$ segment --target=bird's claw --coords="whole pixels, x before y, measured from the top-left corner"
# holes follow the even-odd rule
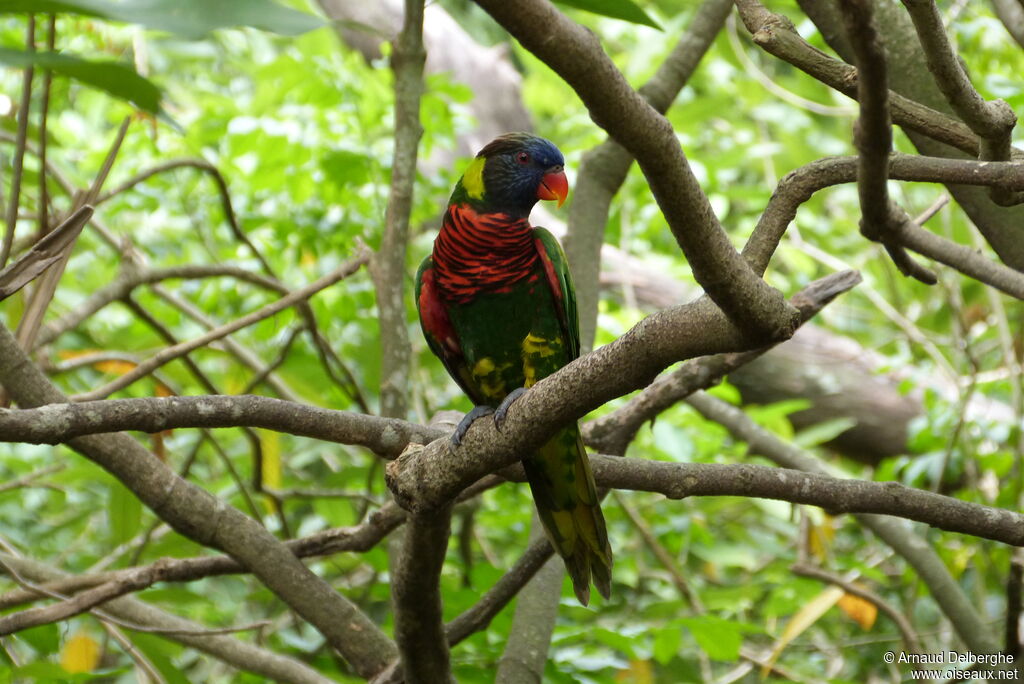
[[[493,418],[496,429],[500,432],[507,415],[508,410],[514,402],[527,392],[527,388],[519,387],[508,394],[502,401],[494,412]]]
[[[495,411],[492,407],[484,405],[477,405],[468,413],[463,418],[457,426],[451,438],[451,442],[454,447],[460,447],[463,438],[474,421],[481,417],[493,414]]]

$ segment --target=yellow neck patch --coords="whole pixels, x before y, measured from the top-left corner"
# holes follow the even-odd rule
[[[486,161],[485,157],[477,157],[468,166],[462,178],[462,184],[467,193],[470,198],[479,200],[483,198],[485,189],[484,187],[483,172]]]

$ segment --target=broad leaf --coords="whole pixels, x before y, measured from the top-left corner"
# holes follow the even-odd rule
[[[64,54],[52,52],[29,52],[8,48],[0,48],[0,64],[22,69],[32,66],[51,70],[55,73],[73,78],[81,82],[104,91],[117,98],[131,102],[141,109],[154,114],[160,114],[161,91],[157,86],[137,73],[134,69],[121,63],[108,61],[90,61]]]
[[[0,12],[38,12],[71,13],[111,20],[140,24],[149,28],[171,32],[190,39],[198,39],[219,28],[246,26],[284,35],[297,35],[322,26],[326,23],[316,16],[285,7],[269,0],[219,0],[213,3],[206,0],[135,0],[119,2],[112,0],[0,0]]]
[[[655,22],[643,9],[631,0],[553,0],[558,4],[572,7],[600,15],[661,29],[660,25]]]

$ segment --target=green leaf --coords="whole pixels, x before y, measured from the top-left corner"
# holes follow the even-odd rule
[[[0,64],[22,69],[32,66],[51,70],[55,73],[69,77],[104,91],[117,98],[131,102],[141,109],[154,114],[160,114],[161,92],[159,88],[127,65],[110,61],[90,61],[64,54],[52,52],[29,52],[8,48],[0,48]]]
[[[111,540],[115,546],[125,542],[134,537],[141,527],[142,504],[126,487],[116,482],[111,484],[111,495],[109,509],[110,528]]]
[[[644,10],[631,0],[555,0],[555,3],[584,10],[596,14],[652,27],[660,30],[661,28]]]
[[[662,665],[666,665],[675,657],[679,650],[681,639],[681,633],[677,625],[671,625],[658,631],[653,644],[652,653],[655,660]]]
[[[846,417],[839,417],[812,425],[800,431],[795,437],[794,442],[804,448],[810,448],[832,440],[856,425],[857,420]]]
[[[171,32],[190,39],[199,39],[216,29],[231,27],[246,26],[284,35],[298,35],[322,26],[326,23],[318,17],[283,6],[269,0],[219,0],[213,3],[206,0],[132,0],[128,2],[116,2],[112,0],[0,0],[0,12],[39,12],[70,13],[117,21],[140,24],[149,28]]]
[[[751,625],[726,620],[715,616],[707,615],[697,617],[681,618],[678,622],[687,627],[701,648],[711,658],[718,661],[729,662],[738,660],[743,632],[760,631]]]

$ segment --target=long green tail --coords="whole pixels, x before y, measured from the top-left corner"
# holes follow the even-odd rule
[[[589,462],[577,426],[562,431],[540,449],[537,454],[522,461],[540,517],[548,537],[555,549],[563,559],[580,604],[588,605],[591,579],[602,596],[609,599],[611,587],[612,554]]]

